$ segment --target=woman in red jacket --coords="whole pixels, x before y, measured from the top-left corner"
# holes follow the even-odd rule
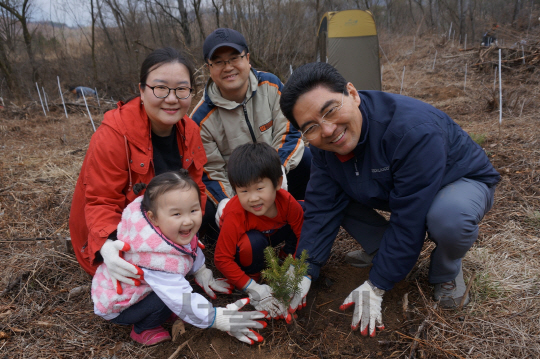
[[[140,269],[122,259],[120,251],[124,249],[124,243],[116,240],[116,228],[120,221],[123,209],[138,196],[153,177],[164,172],[186,169],[201,189],[201,208],[205,208],[206,198],[202,175],[206,158],[198,127],[186,114],[191,102],[194,80],[194,71],[189,61],[174,48],[161,48],[149,54],[141,66],[139,89],[140,96],[126,103],[119,102],[117,109],[107,112],[101,125],[91,139],[74,192],[69,223],[72,242],[77,259],[86,272],[93,276],[98,265],[104,261],[108,267],[113,280],[136,285],[142,273]]]

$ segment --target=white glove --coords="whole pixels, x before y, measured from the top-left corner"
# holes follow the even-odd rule
[[[281,166],[282,170],[282,175],[283,179],[282,181],[281,188],[285,190],[286,191],[288,191],[288,185],[286,173],[286,170],[284,166]]]
[[[352,330],[356,330],[360,324],[361,335],[375,337],[375,328],[381,330],[385,329],[382,320],[381,305],[385,291],[376,287],[368,280],[351,292],[340,307],[341,310],[345,310],[352,305],[356,304],[354,311],[352,322]],[[368,325],[369,327],[369,334],[368,331]]]
[[[249,298],[245,298],[239,300],[234,303],[228,305],[224,308],[220,307],[215,308],[215,317],[214,322],[211,327],[224,331],[241,341],[251,345],[255,342],[261,342],[265,339],[256,332],[249,328],[254,328],[261,329],[267,327],[267,322],[257,320],[260,319],[264,319],[266,314],[257,311],[243,312],[239,311],[243,306],[249,303]]]
[[[129,244],[119,240],[114,241],[110,239],[107,239],[100,250],[100,253],[108,270],[110,276],[118,294],[122,294],[123,292],[121,285],[118,281],[131,285],[140,286],[140,279],[142,278],[143,272],[140,268],[128,262],[123,259],[123,252],[131,250]]]
[[[264,311],[268,312],[266,319],[271,319],[269,318],[277,319],[284,318],[288,324],[291,322],[291,315],[287,312],[287,308],[279,300],[272,296],[272,289],[267,285],[261,285],[256,283],[252,278],[244,290],[248,293],[251,303],[257,311]]]
[[[213,299],[216,299],[217,297],[214,291],[227,294],[231,294],[233,286],[227,282],[227,280],[222,278],[215,280],[211,270],[206,268],[204,263],[194,274],[195,282],[205,291],[207,295]]]
[[[218,205],[215,217],[216,223],[219,229],[220,225],[219,223],[224,209],[227,203],[229,202],[230,198],[226,198],[222,200],[221,200]]]
[[[311,284],[311,280],[308,276],[304,276],[300,284],[299,288],[299,292],[293,295],[291,299],[290,305],[288,311],[293,314],[296,310],[300,310],[306,306],[306,297],[309,291]],[[293,276],[294,271],[294,267],[291,265],[287,271],[287,275]]]

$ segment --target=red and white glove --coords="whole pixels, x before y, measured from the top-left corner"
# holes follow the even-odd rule
[[[353,315],[351,329],[356,330],[360,326],[361,335],[374,337],[376,332],[376,328],[380,330],[384,330],[384,325],[382,322],[382,318],[381,305],[385,291],[376,287],[368,280],[351,292],[340,307],[341,310],[344,310],[356,303]]]
[[[195,282],[205,291],[207,295],[213,299],[216,299],[217,297],[214,291],[221,293],[228,294],[232,294],[233,285],[229,284],[227,280],[222,278],[216,280],[213,276],[212,271],[203,264],[194,274]]]
[[[281,319],[281,318],[285,319],[287,323],[291,323],[291,314],[287,312],[287,308],[277,298],[273,297],[271,288],[267,285],[261,285],[257,283],[252,278],[244,290],[244,291],[248,293],[251,304],[259,311],[265,311],[269,313],[266,319]]]
[[[257,311],[243,312],[239,310],[249,302],[248,298],[238,300],[234,303],[228,305],[224,308],[220,307],[215,308],[215,318],[211,327],[224,331],[241,341],[251,345],[257,342],[261,342],[265,339],[251,328],[261,329],[266,327],[267,323],[260,319],[264,319],[267,313]]]
[[[222,215],[224,209],[227,203],[229,202],[230,198],[223,198],[219,203],[217,207],[215,218],[216,223],[219,229],[220,226],[220,219]]]
[[[306,298],[310,288],[312,280],[308,276],[304,276],[299,286],[299,291],[292,296],[288,311],[292,313],[305,307],[306,305]],[[286,273],[290,276],[293,276],[294,271],[294,267],[291,265]]]
[[[141,282],[140,281],[143,275],[143,271],[138,267],[128,262],[123,259],[123,252],[131,250],[129,244],[119,240],[114,241],[110,239],[107,239],[100,250],[100,253],[103,259],[115,288],[116,288],[117,294],[122,294],[123,291],[119,281],[130,285],[139,286]]]

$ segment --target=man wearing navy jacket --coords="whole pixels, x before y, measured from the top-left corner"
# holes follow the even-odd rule
[[[310,177],[305,198],[305,217],[297,253],[308,250],[309,270],[301,285],[301,292],[291,299],[290,311],[302,308],[312,279],[317,279],[321,267],[328,260],[333,242],[341,224],[366,250],[350,253],[345,260],[359,267],[373,264],[368,279],[346,298],[340,309],[355,305],[352,323],[353,330],[359,327],[363,335],[375,336],[375,328],[383,329],[381,305],[384,292],[406,277],[417,261],[427,233],[436,246],[431,255],[429,282],[435,285],[435,299],[448,309],[467,302],[461,261],[478,236],[478,223],[492,206],[495,188],[500,178],[482,149],[448,115],[426,103],[408,97],[376,91],[358,91],[327,63],[311,63],[298,68],[284,86],[280,102],[282,112],[310,144],[313,157]],[[375,209],[391,212],[389,221],[377,213]]]

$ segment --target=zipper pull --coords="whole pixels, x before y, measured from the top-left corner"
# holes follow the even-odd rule
[[[354,168],[355,166],[355,172],[356,176],[359,176],[359,172],[357,166],[357,159],[355,156]]]

